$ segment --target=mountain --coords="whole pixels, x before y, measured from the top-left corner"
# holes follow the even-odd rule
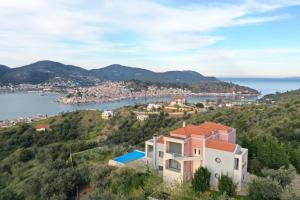
[[[83,85],[93,85],[96,81],[100,81],[97,77],[93,76],[89,71],[82,68],[71,65],[65,65],[61,63],[57,62],[49,61],[40,61],[35,63],[24,66],[18,68],[14,68],[7,72],[0,78],[0,82],[3,84],[9,84],[7,83],[18,84],[26,83],[29,84],[36,84],[48,82],[52,81],[63,82],[68,82],[68,81]]]
[[[4,65],[0,65],[0,77],[1,77],[5,74],[11,70],[10,68]]]
[[[144,69],[125,66],[117,64],[113,64],[103,68],[91,70],[95,75],[101,79],[108,80],[116,81],[135,80],[147,81],[151,82],[172,83],[184,83],[191,84],[189,83],[210,82],[219,82],[219,80],[213,77],[206,77],[196,72],[192,71],[171,71],[159,73]]]
[[[98,69],[88,70],[71,65],[65,65],[60,62],[47,61],[41,61],[21,67],[11,69],[6,67],[1,67],[1,69],[6,72],[0,77],[0,84],[19,84],[23,83],[32,84],[36,84],[50,82],[54,81],[59,82],[71,82],[77,85],[91,85],[101,81],[117,81],[136,80],[152,82],[167,83],[186,83],[184,84],[199,83],[220,82],[219,80],[213,77],[206,77],[194,71],[171,71],[160,73],[154,72],[146,69],[129,67],[116,64]]]

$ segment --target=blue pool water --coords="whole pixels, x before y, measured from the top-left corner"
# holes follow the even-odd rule
[[[116,158],[113,160],[115,161],[126,164],[127,163],[137,160],[144,157],[145,155],[145,153],[140,151],[134,150],[136,151],[131,152]]]

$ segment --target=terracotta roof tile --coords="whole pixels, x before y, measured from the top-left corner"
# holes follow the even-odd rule
[[[211,131],[204,129],[198,126],[192,125],[187,125],[187,126],[171,131],[171,136],[172,134],[188,136],[195,135],[199,135],[206,136],[210,134],[211,132]]]
[[[47,124],[38,124],[34,127],[37,129],[42,129],[43,128],[48,129],[51,127]]]
[[[162,135],[158,138],[157,143],[164,144],[164,135],[163,137]]]
[[[207,147],[213,149],[221,150],[223,151],[234,152],[236,148],[237,144],[234,144],[219,140],[218,140],[211,139],[207,141]]]
[[[206,122],[202,124],[199,127],[206,129],[210,131],[216,131],[220,130],[225,131],[230,131],[232,128],[228,126],[223,125],[218,123],[212,122]]]
[[[219,130],[228,132],[233,128],[224,125],[212,122],[206,122],[198,126],[194,125],[188,125],[185,127],[179,128],[175,130],[171,131],[171,135],[173,134],[186,136],[197,135],[207,136],[211,133],[215,131],[219,131]]]

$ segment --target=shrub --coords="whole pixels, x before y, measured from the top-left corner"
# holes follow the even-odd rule
[[[202,103],[198,103],[197,102],[196,107],[200,108],[204,108],[204,104]]]
[[[278,200],[280,196],[282,189],[280,185],[277,181],[272,179],[268,177],[267,178],[263,177],[255,177],[248,183],[249,195],[250,199],[255,200]]]
[[[287,169],[286,169],[282,167],[280,169],[276,170],[272,169],[268,169],[264,168],[261,172],[264,177],[269,177],[279,182],[282,187],[286,187],[286,186],[291,184],[293,177],[294,179],[295,173],[295,168],[292,166],[291,166]]]
[[[218,188],[219,190],[222,194],[225,193],[229,196],[234,196],[236,192],[236,188],[237,186],[229,176],[222,174],[218,179],[219,183],[218,184]]]
[[[267,137],[269,138],[260,139],[257,143],[257,159],[265,166],[272,169],[278,169],[283,166],[288,166],[289,162],[288,157],[282,145],[276,139],[272,137]]]
[[[297,173],[300,173],[300,147],[299,147],[293,151],[291,157],[291,161],[294,166],[295,166]]]
[[[291,186],[287,186],[289,187],[286,187],[283,191],[280,196],[280,200],[300,200],[300,195],[296,193],[296,192]]]
[[[197,192],[204,192],[208,190],[209,190],[210,184],[210,178],[211,174],[206,167],[202,167],[198,168],[194,175],[194,176],[192,180],[192,188]]]
[[[22,162],[25,162],[30,160],[34,158],[35,156],[35,155],[32,149],[22,149],[19,154],[18,156],[18,160]]]

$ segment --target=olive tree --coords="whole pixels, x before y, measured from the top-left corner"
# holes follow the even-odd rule
[[[251,180],[248,184],[249,195],[250,199],[255,200],[278,200],[282,191],[282,189],[279,183],[275,180],[269,177],[265,178],[266,177],[255,177],[251,179]]]

